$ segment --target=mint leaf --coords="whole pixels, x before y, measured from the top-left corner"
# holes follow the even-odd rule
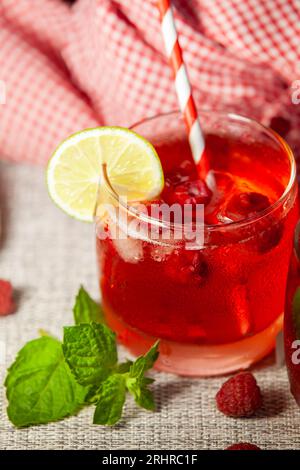
[[[153,366],[158,357],[159,353],[158,351],[159,341],[157,341],[149,350],[144,356],[141,356],[134,362],[130,368],[129,376],[132,378],[134,377],[138,378],[142,378],[147,370],[151,369]]]
[[[78,412],[84,403],[87,389],[77,383],[64,359],[61,342],[51,337],[45,336],[29,342],[20,350],[15,361],[9,369],[5,382],[7,397],[9,404],[7,410],[8,417],[15,426],[21,427],[55,421]]]
[[[81,286],[77,295],[76,298],[75,304],[73,308],[73,312],[75,324],[88,323],[93,322],[103,323],[104,319],[103,311],[102,310],[101,305],[94,301],[90,296],[83,286]]]
[[[293,320],[297,338],[300,339],[300,287],[298,287],[294,295],[292,303],[292,312]]]
[[[139,387],[141,388],[136,388],[133,392],[134,397],[137,404],[141,407],[146,409],[150,411],[154,411],[155,409],[155,404],[154,397],[152,391],[145,387]]]
[[[132,394],[134,398],[136,403],[141,407],[151,411],[155,410],[155,404],[153,394],[148,388],[148,384],[153,382],[153,379],[149,379],[146,377],[139,380],[135,379],[137,378],[131,379],[127,379],[126,384],[128,391]]]
[[[129,360],[126,361],[126,362],[119,364],[116,366],[115,371],[117,373],[123,374],[129,372],[131,365],[132,367],[133,362]]]
[[[147,371],[152,368],[159,354],[158,351],[159,342],[156,342],[151,348],[145,355],[138,358],[132,365],[129,370],[126,381],[126,386],[128,390],[133,396],[137,404],[142,407],[148,410],[154,410],[155,408],[154,398],[152,392],[148,388],[149,384],[153,383],[153,379],[143,376]]]
[[[98,385],[101,381],[105,380],[117,363],[117,353],[115,335],[106,325],[93,322],[89,324],[82,324],[64,328],[64,333],[63,350],[65,358],[78,383],[82,385],[90,385],[88,384]]]
[[[100,397],[95,410],[93,421],[94,424],[113,425],[117,423],[121,418],[126,396],[126,383],[125,376],[121,374],[112,374],[102,383],[100,391]]]

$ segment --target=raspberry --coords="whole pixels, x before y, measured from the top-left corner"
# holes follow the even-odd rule
[[[270,202],[267,196],[256,192],[245,192],[234,194],[229,201],[225,210],[226,212],[226,216],[232,220],[237,221],[247,217],[251,217],[256,215],[260,212],[266,209],[270,206]]]
[[[240,207],[243,209],[248,212],[252,210],[254,213],[257,212],[262,211],[270,206],[270,202],[267,196],[264,195],[256,192],[251,192],[247,193],[242,193],[239,195],[239,199]]]
[[[247,417],[252,415],[261,406],[262,402],[261,392],[253,375],[249,372],[242,372],[232,377],[223,384],[216,396],[216,401],[218,409],[227,416],[236,417]]]
[[[7,315],[13,313],[15,309],[15,306],[12,295],[12,286],[10,282],[3,280],[0,279],[0,315]]]
[[[193,204],[191,205],[200,204],[208,204],[212,194],[210,190],[207,186],[204,181],[186,181],[179,184],[173,189],[173,192],[170,203],[178,203],[182,205],[187,204]]]
[[[189,175],[185,175],[180,172],[176,172],[171,174],[166,177],[165,187],[162,195],[162,199],[167,203],[171,205],[177,203],[183,206],[186,204],[196,205],[194,204],[202,204],[207,205],[212,197],[212,193],[204,181],[196,180],[191,180]]]
[[[279,243],[281,239],[283,234],[284,228],[282,221],[274,222],[268,220],[269,226],[266,228],[261,230],[258,237],[257,246],[259,253],[265,253],[276,247]]]
[[[176,283],[183,284],[188,284],[192,283],[198,285],[202,285],[206,280],[209,274],[209,267],[204,256],[200,251],[186,250],[174,250],[174,252],[169,256],[165,266],[166,271],[170,277],[172,277]]]
[[[242,442],[231,445],[224,450],[261,450],[259,447],[254,444],[249,443],[245,442]]]

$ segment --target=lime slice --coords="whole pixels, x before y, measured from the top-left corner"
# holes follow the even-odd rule
[[[101,174],[101,165],[105,163],[109,181],[113,188],[119,195],[126,196],[129,201],[141,201],[150,200],[159,195],[163,188],[164,182],[163,172],[160,160],[153,146],[143,138],[134,132],[124,128],[116,127],[100,127],[82,131],[71,136],[60,144],[54,153],[48,165],[47,174],[47,181],[49,193],[54,202],[69,215],[81,220],[91,222],[94,214]]]

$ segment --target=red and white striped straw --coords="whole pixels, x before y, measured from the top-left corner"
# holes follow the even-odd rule
[[[192,93],[192,89],[185,64],[184,63],[173,13],[170,0],[158,0],[157,2],[161,17],[162,33],[165,45],[167,55],[174,73],[175,85],[180,108],[186,124],[188,132],[191,151],[196,164],[200,162],[204,150],[205,144],[194,99]]]

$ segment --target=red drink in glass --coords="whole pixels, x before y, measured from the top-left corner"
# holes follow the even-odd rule
[[[234,115],[203,112],[201,116],[206,138],[206,149],[214,182],[212,191],[197,177],[180,115],[176,113],[161,116],[139,123],[134,129],[153,143],[161,159],[165,176],[165,187],[158,202],[183,205],[190,204],[192,218],[195,204],[205,204],[204,217],[203,244],[192,247],[184,240],[166,242],[132,234],[126,239],[112,239],[111,228],[119,223],[107,212],[100,209],[96,226],[107,235],[96,238],[103,306],[108,324],[117,332],[119,340],[135,354],[142,354],[156,338],[160,339],[160,357],[157,363],[159,369],[185,375],[215,375],[247,367],[271,351],[276,336],[281,328],[287,273],[292,246],[292,238],[297,215],[296,201],[295,164],[290,150],[280,137],[251,120]],[[101,189],[99,208],[105,202],[117,206],[119,217],[123,211],[132,219],[143,218],[136,207],[130,208],[119,202],[107,181]],[[157,219],[150,218],[150,224],[157,224]]]

